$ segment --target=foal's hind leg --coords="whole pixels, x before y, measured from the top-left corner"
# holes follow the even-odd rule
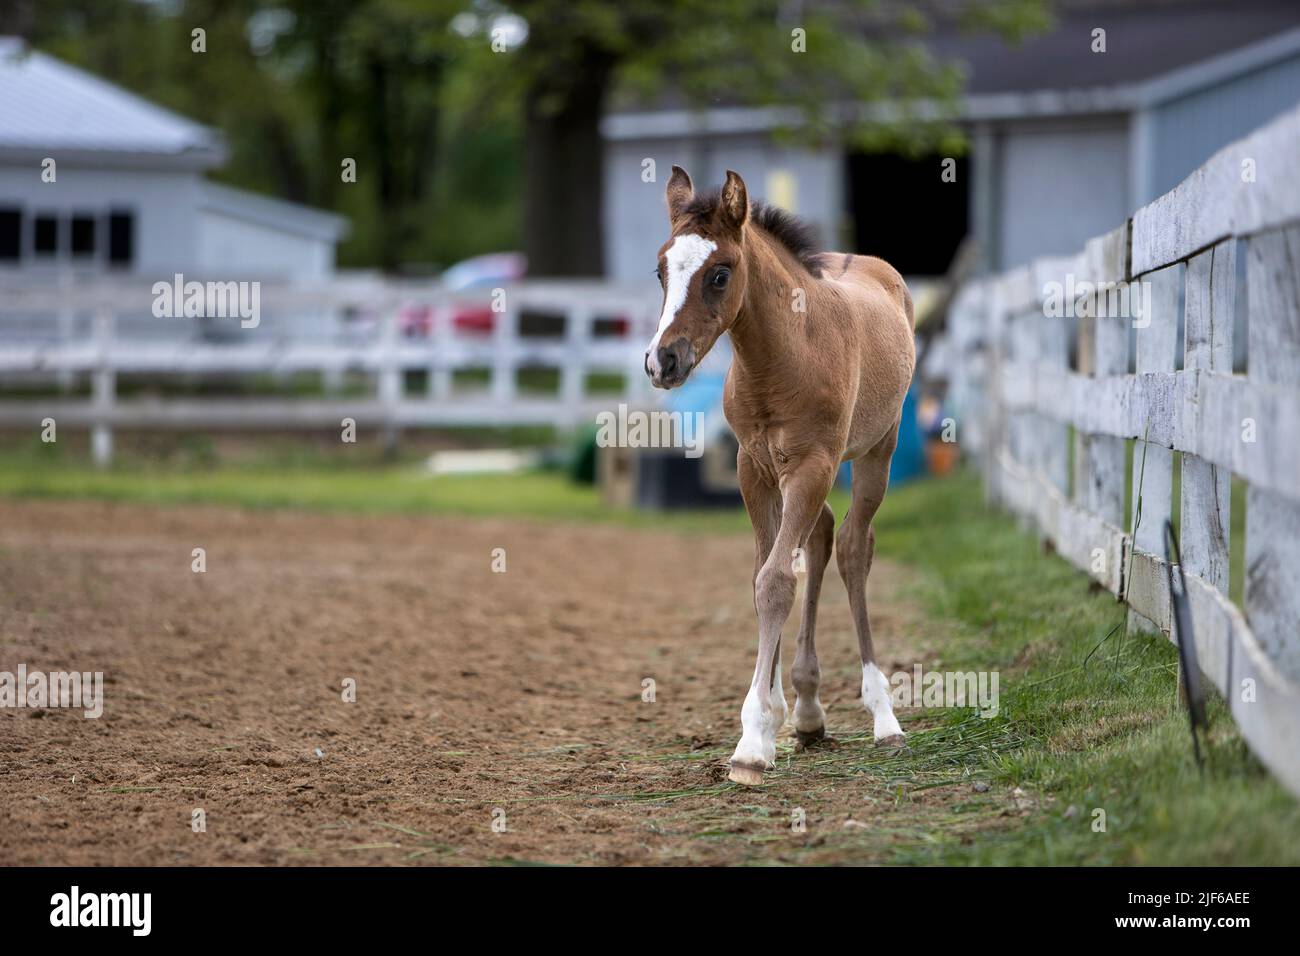
[[[801,622],[792,674],[797,696],[794,712],[794,723],[797,739],[801,745],[806,746],[823,738],[825,729],[825,715],[818,696],[820,672],[815,646],[815,632],[818,604],[824,572],[831,555],[835,526],[833,510],[825,504],[809,536],[805,548],[807,574]]]
[[[839,570],[848,592],[851,611],[859,642],[862,665],[862,695],[864,706],[873,715],[875,741],[880,745],[903,746],[904,736],[893,710],[888,680],[876,664],[866,599],[866,580],[871,567],[875,539],[872,520],[882,501],[887,487],[889,467],[896,440],[896,431],[891,431],[890,436],[853,464],[852,505],[836,537],[836,553]]]

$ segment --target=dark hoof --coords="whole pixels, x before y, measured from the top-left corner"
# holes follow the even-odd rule
[[[824,726],[812,731],[801,731],[796,728],[796,752],[802,752],[832,738],[827,738]]]
[[[895,734],[876,741],[876,746],[880,748],[902,750],[909,750],[904,735],[900,734]]]

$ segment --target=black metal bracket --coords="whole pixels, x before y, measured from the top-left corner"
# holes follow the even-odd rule
[[[1204,732],[1206,723],[1201,677],[1197,659],[1189,598],[1178,542],[1171,522],[1166,520],[1164,529],[1166,561],[1171,610],[1171,621],[1179,654],[1181,678],[1188,711],[1194,755],[1198,768],[1204,772],[1200,744],[1200,734]],[[1175,587],[1175,567],[1177,571],[1177,587]]]

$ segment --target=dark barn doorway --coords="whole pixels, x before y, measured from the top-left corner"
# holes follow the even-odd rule
[[[857,253],[882,257],[905,276],[937,276],[945,273],[968,230],[970,185],[968,159],[956,157],[954,182],[942,181],[943,156],[933,155],[914,159],[894,154],[872,153],[850,153],[847,162],[847,195],[852,224],[851,238]]]

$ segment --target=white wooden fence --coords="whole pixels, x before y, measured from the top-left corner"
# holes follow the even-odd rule
[[[1180,539],[1200,667],[1222,692],[1249,746],[1289,789],[1300,794],[1300,108],[1218,153],[1174,190],[1136,212],[1123,226],[1090,242],[1077,256],[1039,260],[1029,267],[967,285],[953,303],[948,344],[956,357],[951,388],[963,431],[982,459],[990,498],[1032,519],[1057,550],[1129,605],[1131,619],[1170,634],[1171,618],[1162,529],[1172,510],[1175,454],[1180,454]],[[1230,477],[1246,481],[1244,606],[1229,601]],[[1118,299],[1122,292],[1150,294],[1148,314],[1133,317]],[[1125,522],[1126,484],[1141,500],[1140,523]],[[1245,335],[1245,374],[1233,374],[1234,337]],[[1057,288],[1074,288],[1059,316]],[[1131,465],[1126,465],[1126,440],[1136,440]]]
[[[473,295],[450,296],[433,287],[345,277],[303,286],[260,282],[260,322],[245,328],[239,318],[157,318],[153,313],[152,278],[105,278],[35,282],[0,276],[0,381],[45,386],[62,383],[66,394],[34,398],[0,397],[0,427],[30,427],[36,435],[44,418],[92,430],[95,457],[105,463],[111,455],[113,427],[283,429],[338,426],[345,417],[394,435],[400,428],[445,425],[580,424],[617,401],[643,402],[650,391],[642,366],[642,351],[653,332],[655,292],[598,282],[527,282]],[[321,396],[306,398],[118,398],[118,376],[269,376],[280,379],[300,372],[319,372],[327,386]],[[559,392],[549,395],[520,390],[517,373],[528,368],[558,369]],[[490,309],[496,303],[487,335],[459,329],[451,318],[458,308]],[[427,335],[407,336],[398,320],[404,309],[433,309],[433,327]],[[522,334],[520,317],[529,313],[558,319],[559,334]],[[623,384],[616,394],[590,394],[587,378],[595,372],[623,375]],[[369,394],[358,398],[342,398],[337,389],[348,372],[363,372]],[[452,387],[457,370],[475,370],[487,374],[488,386],[466,390]],[[406,371],[426,371],[422,393],[409,396],[404,386]],[[90,397],[68,397],[66,391],[89,376]]]

